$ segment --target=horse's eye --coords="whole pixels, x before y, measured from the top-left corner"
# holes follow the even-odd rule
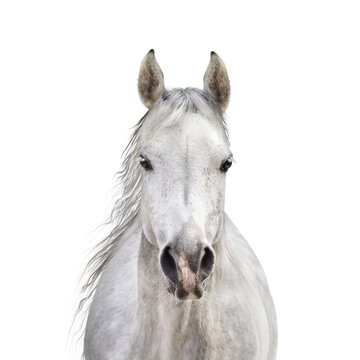
[[[146,171],[147,169],[147,171],[152,169],[151,163],[146,159],[144,157],[140,156],[140,164]]]
[[[228,170],[232,165],[232,159],[230,158],[228,158],[222,165],[220,169],[221,171],[225,173],[225,172],[229,171]]]

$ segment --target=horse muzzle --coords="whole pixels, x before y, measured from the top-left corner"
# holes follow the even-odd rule
[[[215,262],[215,251],[208,246],[205,246],[200,243],[196,244],[195,249],[189,250],[195,246],[185,246],[179,242],[175,245],[167,245],[162,251],[160,257],[160,264],[164,273],[171,282],[176,297],[180,300],[199,300],[203,295],[203,283],[205,279],[209,277],[213,270]]]

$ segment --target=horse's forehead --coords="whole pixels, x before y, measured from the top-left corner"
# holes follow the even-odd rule
[[[192,114],[194,115],[188,117],[187,121],[185,121],[185,128],[183,131],[187,141],[196,144],[203,142],[216,143],[225,143],[225,138],[224,133],[220,126],[214,121],[211,121],[197,114]]]
[[[170,146],[173,148],[179,147],[181,149],[195,148],[199,151],[204,150],[208,147],[221,147],[225,148],[229,145],[223,128],[213,120],[210,120],[199,114],[191,113],[185,116],[178,121],[168,126],[167,125],[163,126],[147,141],[148,145],[155,144],[158,146]]]

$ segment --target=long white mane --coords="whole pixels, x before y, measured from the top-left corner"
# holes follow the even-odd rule
[[[216,121],[228,137],[228,133],[224,117],[219,107],[206,92],[193,88],[166,90],[151,110],[147,112],[136,125],[129,142],[123,154],[123,162],[117,178],[120,194],[115,204],[107,223],[112,225],[112,231],[95,247],[93,255],[87,264],[82,278],[84,279],[81,289],[81,300],[78,307],[77,314],[82,314],[82,328],[85,321],[89,305],[95,292],[100,277],[104,269],[115,253],[122,240],[122,235],[135,218],[139,211],[141,196],[141,184],[142,172],[138,160],[142,133],[146,132],[147,136],[160,127],[169,126],[180,120],[182,116],[189,112],[199,112],[211,121]]]

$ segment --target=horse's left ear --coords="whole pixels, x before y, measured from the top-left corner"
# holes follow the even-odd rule
[[[210,62],[204,76],[204,89],[218,104],[224,113],[229,103],[230,95],[230,84],[227,72],[225,65],[221,59],[216,53],[212,51],[211,56]]]
[[[140,97],[145,106],[150,109],[163,93],[165,89],[164,86],[164,77],[161,69],[159,65],[156,60],[154,51],[155,50],[151,49],[144,58],[141,64],[138,81],[138,89]]]

